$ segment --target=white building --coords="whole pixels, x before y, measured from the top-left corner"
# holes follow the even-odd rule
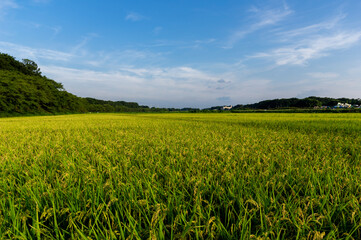
[[[345,103],[339,103],[334,107],[337,108],[350,108],[353,106],[351,104]]]
[[[230,110],[234,107],[231,105],[229,106],[223,106],[223,110]]]

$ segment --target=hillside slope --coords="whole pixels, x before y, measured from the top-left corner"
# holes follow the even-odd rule
[[[51,113],[79,113],[91,111],[94,112],[119,112],[144,111],[149,108],[145,106],[140,106],[136,103],[130,103],[122,101],[112,102],[114,101],[106,101],[90,98],[80,98],[68,92],[64,89],[62,84],[48,78],[42,75],[36,63],[25,58],[22,62],[18,61],[13,57],[7,54],[0,53],[0,114],[26,114],[30,113],[34,114]]]

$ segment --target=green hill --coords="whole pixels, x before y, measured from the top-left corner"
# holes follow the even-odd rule
[[[64,90],[63,85],[42,75],[36,63],[25,58],[22,62],[18,61],[13,57],[7,54],[0,53],[0,114],[34,114],[57,113],[71,113],[94,112],[124,112],[145,111],[149,108],[145,106],[140,106],[136,103],[132,103],[121,101],[114,102],[112,101],[105,101],[92,98],[80,98]]]
[[[354,99],[344,98],[337,98],[321,97],[311,96],[306,98],[301,99],[295,98],[290,98],[278,99],[266,100],[251,104],[243,105],[237,105],[231,109],[233,110],[244,109],[298,109],[305,109],[319,107],[324,106],[322,107],[327,107],[331,108],[340,103],[347,103],[359,107],[361,104],[361,98]]]

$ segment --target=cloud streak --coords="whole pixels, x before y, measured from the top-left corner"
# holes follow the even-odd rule
[[[361,30],[354,29],[350,30],[341,23],[346,18],[346,14],[341,13],[328,20],[298,28],[279,31],[274,34],[273,42],[279,42],[281,46],[270,50],[254,54],[250,58],[263,58],[275,62],[276,66],[289,65],[307,65],[310,60],[320,58],[328,55],[337,50],[350,48],[359,42],[361,38]]]
[[[18,6],[14,0],[2,0],[0,3],[0,10],[2,10],[8,8],[17,8]]]
[[[18,44],[8,42],[0,41],[0,52],[3,52],[19,58],[27,58],[36,61],[40,64],[44,63],[51,64],[59,64],[62,66],[74,66],[74,65],[92,69],[93,68],[104,69],[105,71],[111,69],[118,69],[124,66],[129,66],[135,64],[139,65],[140,63],[146,65],[151,65],[163,60],[165,53],[146,50],[141,50],[127,49],[110,52],[101,51],[97,52],[96,51],[92,52],[87,49],[86,46],[91,39],[98,35],[91,34],[86,36],[77,44],[69,47],[68,51],[59,51],[50,49],[34,48]]]
[[[43,3],[48,3],[52,0],[34,0],[32,1],[36,3],[40,3],[45,4]]]
[[[269,26],[275,25],[284,20],[285,18],[294,12],[285,4],[283,8],[275,9],[264,9],[253,7],[248,11],[253,12],[257,21],[247,28],[239,30],[234,31],[231,35],[223,48],[228,49],[233,48],[235,44],[244,38],[248,35]]]
[[[313,78],[318,79],[332,79],[337,78],[341,75],[340,74],[331,72],[312,72],[307,74]]]
[[[265,58],[270,59],[275,62],[277,66],[286,65],[302,65],[307,64],[309,60],[319,58],[327,55],[331,52],[335,50],[344,49],[348,48],[360,41],[361,37],[361,31],[356,32],[343,32],[337,33],[327,36],[310,37],[310,38],[298,41],[296,44],[291,45],[272,50],[273,51],[262,53],[258,53],[252,57],[259,58]]]
[[[1,0],[0,3],[0,17],[1,17],[7,13],[5,12],[9,9],[16,8],[18,8],[18,5],[15,0]]]
[[[132,13],[127,14],[125,18],[125,20],[130,21],[137,22],[135,21],[140,21],[145,19],[145,16],[144,16],[140,14],[135,12],[130,12]]]
[[[34,60],[41,59],[60,61],[68,61],[75,56],[71,54],[64,52],[46,49],[37,49],[21,45],[11,43],[7,42],[1,42],[0,40],[0,51],[3,52],[9,53],[9,54],[23,58],[29,58]]]
[[[335,17],[327,21],[325,21],[296,29],[291,30],[283,32],[280,35],[282,39],[289,40],[296,37],[309,36],[307,35],[318,33],[325,31],[328,31],[333,29],[338,25],[339,25],[342,20],[346,18],[346,14],[340,14]]]

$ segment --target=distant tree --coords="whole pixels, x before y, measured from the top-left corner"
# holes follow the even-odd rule
[[[40,76],[41,74],[40,69],[37,64],[33,61],[28,59],[23,59],[22,62],[25,66],[26,68],[29,72]]]
[[[61,83],[59,83],[42,75],[38,66],[34,61],[27,59],[23,59],[21,63],[13,57],[4,53],[0,53],[0,114],[7,113],[57,113],[94,112],[139,112],[150,111],[149,107],[145,106],[139,106],[138,103],[121,101],[107,101],[90,98],[80,98],[66,91]]]
[[[301,99],[297,102],[295,106],[301,108],[308,108],[317,106],[321,106],[322,103],[318,100],[314,98],[304,98],[306,99]]]
[[[335,99],[328,98],[328,99],[324,101],[323,105],[327,106],[332,107],[336,105],[337,105],[337,104],[339,101]]]

